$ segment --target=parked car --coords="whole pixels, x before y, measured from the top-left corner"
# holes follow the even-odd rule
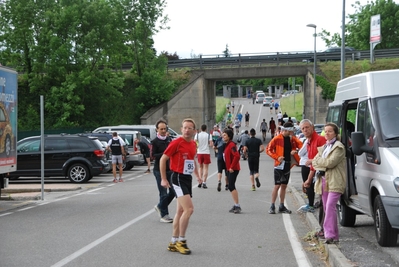
[[[265,94],[263,93],[258,93],[256,94],[256,98],[255,102],[258,103],[263,103],[264,97],[265,99]]]
[[[97,137],[91,137],[80,135],[69,135],[62,134],[58,135],[44,135],[44,177],[64,177],[75,183],[84,183],[96,176],[108,171],[110,166],[105,157],[103,146]],[[20,140],[17,144],[17,171],[9,173],[8,177],[11,179],[17,179],[21,176],[28,177],[41,177],[41,136],[34,136]]]
[[[111,166],[110,171],[112,171],[112,152],[111,152],[105,149],[108,145],[109,140],[113,137],[111,133],[86,133],[80,135],[84,135],[96,137],[100,140],[104,147],[104,150],[105,156],[107,160],[110,165]],[[126,144],[124,147],[126,153],[122,166],[123,170],[130,170],[135,165],[128,163],[131,161],[129,153],[128,145]],[[117,169],[119,170],[119,165],[116,165]],[[123,139],[122,135],[121,138]]]
[[[291,119],[294,125],[296,125],[297,121],[295,117],[291,117]],[[288,120],[288,117],[284,118],[283,117],[283,121],[285,124]]]
[[[320,135],[324,129],[324,126],[326,125],[322,124],[315,124],[314,127],[315,127],[315,131]]]
[[[268,106],[272,105],[274,100],[273,101],[273,97],[269,96],[266,96],[263,101],[263,106]]]

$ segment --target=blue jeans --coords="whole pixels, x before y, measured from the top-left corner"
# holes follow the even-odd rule
[[[169,214],[168,207],[168,206],[175,197],[175,193],[172,184],[170,177],[171,177],[171,173],[167,171],[167,178],[171,186],[169,190],[161,186],[161,176],[160,171],[156,170],[153,170],[154,176],[155,176],[159,192],[160,201],[157,205],[161,212],[161,217],[165,217],[164,216]]]

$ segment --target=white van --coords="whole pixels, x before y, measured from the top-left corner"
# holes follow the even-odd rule
[[[342,80],[338,84],[334,100],[329,106],[326,122],[335,122],[341,129],[342,142],[347,146],[347,189],[339,201],[338,212],[340,224],[344,226],[354,226],[357,214],[365,214],[373,217],[377,242],[382,246],[396,246],[399,230],[399,76],[399,70],[386,70],[359,74]]]
[[[110,132],[117,131],[115,132],[122,131],[139,131],[143,137],[144,136],[145,136],[152,140],[156,137],[156,129],[155,125],[121,125],[117,126],[103,126],[95,129],[93,132]],[[180,136],[177,132],[170,128],[168,128],[168,130],[172,139],[176,138]]]

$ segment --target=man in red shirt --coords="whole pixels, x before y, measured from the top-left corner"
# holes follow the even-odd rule
[[[190,254],[191,250],[187,246],[185,235],[188,225],[190,217],[193,212],[193,204],[191,199],[192,195],[192,173],[194,173],[197,178],[198,183],[203,183],[199,175],[195,159],[197,147],[193,137],[196,132],[196,128],[194,120],[188,118],[183,120],[181,129],[182,133],[182,136],[172,141],[166,149],[160,160],[161,182],[161,186],[167,188],[171,187],[167,178],[166,165],[168,160],[170,160],[171,179],[177,200],[177,208],[173,223],[173,230],[172,239],[167,249],[173,252],[179,251],[182,254]]]

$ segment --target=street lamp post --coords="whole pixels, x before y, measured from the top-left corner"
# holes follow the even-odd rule
[[[314,99],[313,120],[314,125],[316,122],[316,68],[317,60],[316,55],[317,57],[316,50],[316,35],[317,37],[316,30],[317,26],[314,24],[308,24],[307,27],[311,27],[314,28],[315,32],[314,33],[314,89]]]

